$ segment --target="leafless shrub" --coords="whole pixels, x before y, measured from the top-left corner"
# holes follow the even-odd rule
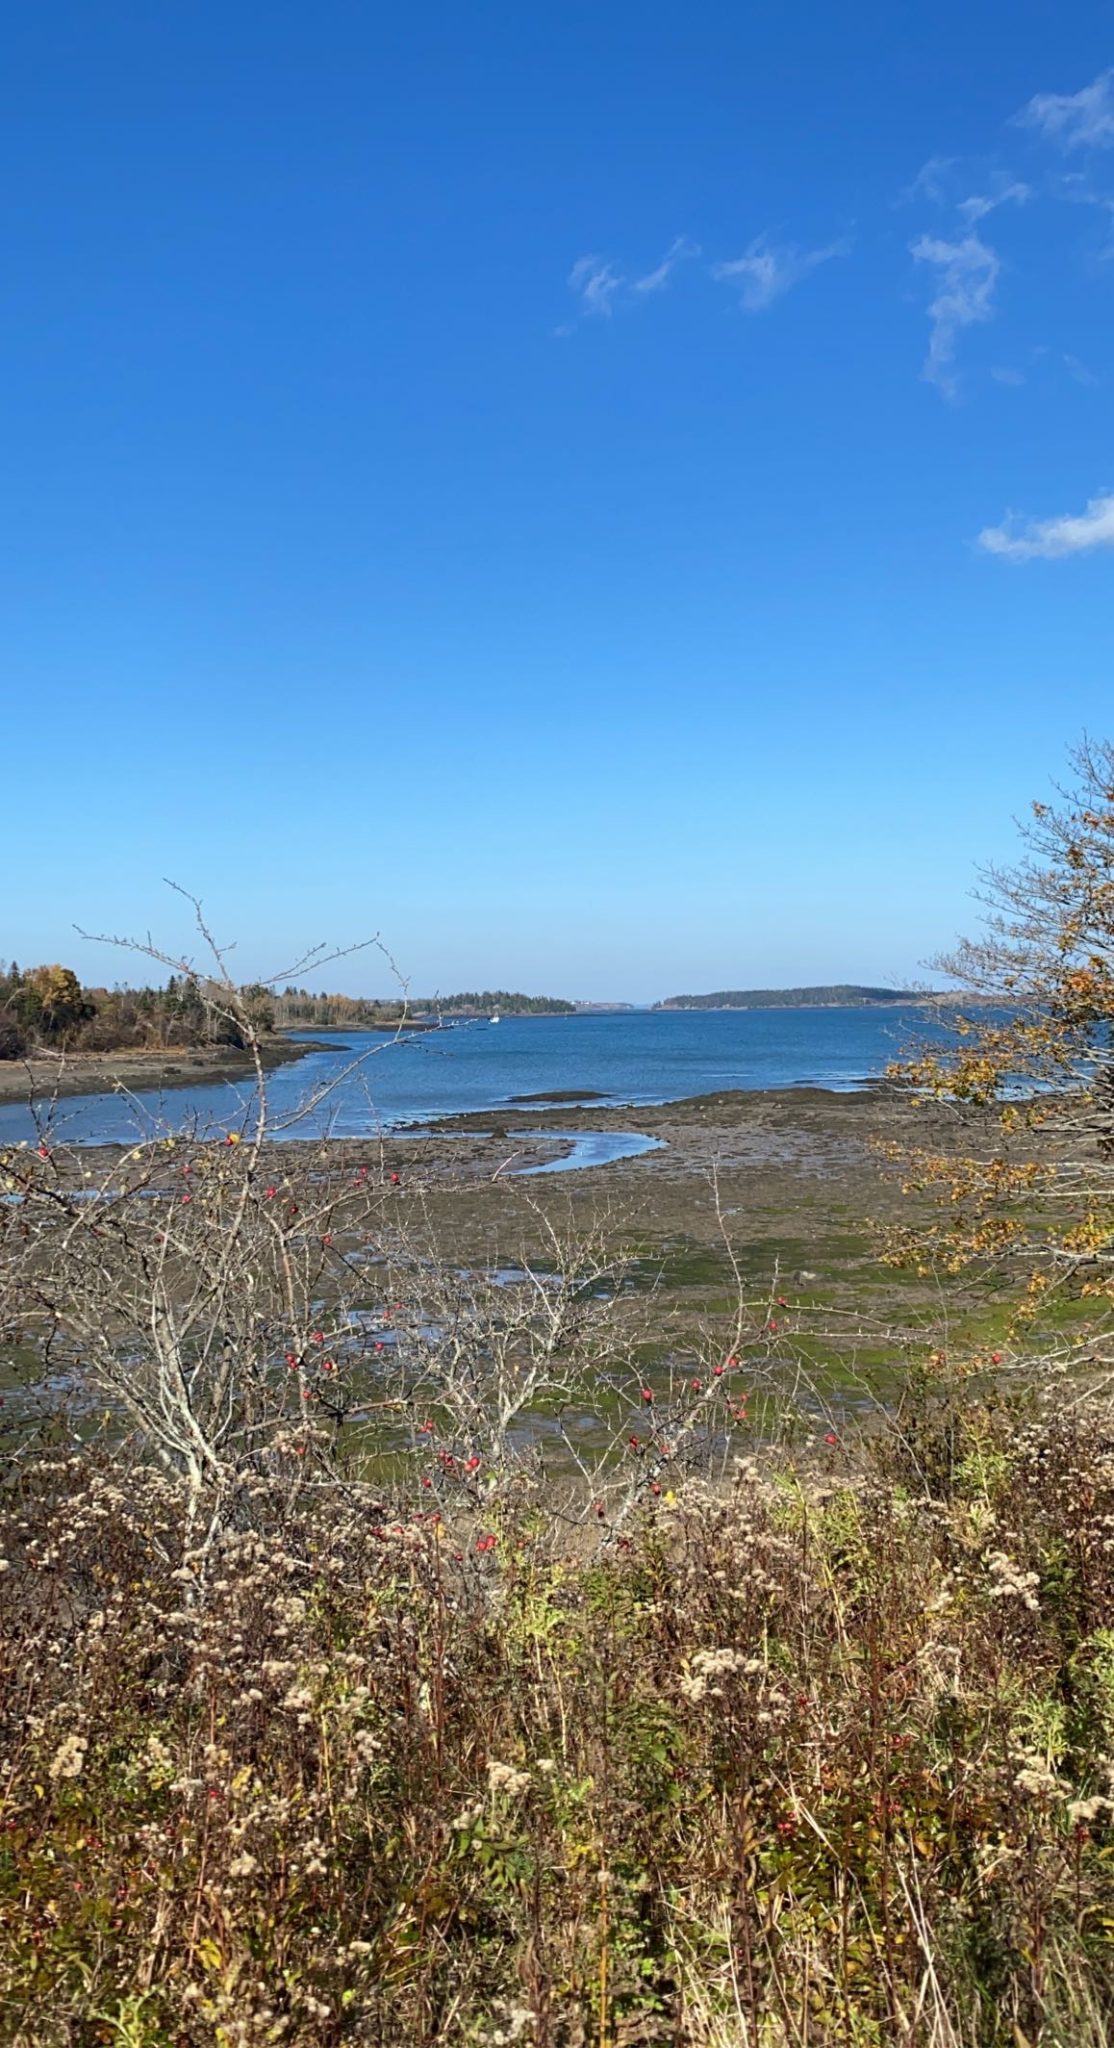
[[[849,2040],[935,2048],[1098,2047],[1109,2027],[1114,1663],[1108,1622],[1114,1595],[1114,1419],[1101,1403],[1072,1419],[1049,1407],[1021,1430],[973,1413],[949,1489],[919,1497],[881,1461],[842,1474],[780,1456],[741,1463],[727,1492],[681,1485],[670,1504],[648,1498],[603,1556],[524,1503],[492,1544],[440,1513],[395,1517],[261,1476],[246,1482],[254,1514],[213,1534],[202,1576],[175,1481],[85,1453],[39,1458],[0,1505],[0,1741],[6,1761],[0,1840],[0,2035],[23,2048],[50,2048],[106,2032],[139,2048],[231,2042],[341,2043],[693,2043],[709,2048],[841,2048]]]

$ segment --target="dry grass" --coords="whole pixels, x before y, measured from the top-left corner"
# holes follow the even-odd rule
[[[1097,2048],[1110,2026],[1114,1731],[1114,1422],[1099,1403],[1016,1418],[984,1409],[923,1410],[905,1430],[829,1474],[771,1453],[738,1465],[729,1491],[688,1486],[634,1512],[619,1533],[568,1538],[536,1503],[481,1521],[465,1501],[399,1522],[246,1481],[237,1516],[198,1565],[188,1552],[178,1491],[168,1480],[99,1463],[93,1453],[43,1459],[12,1481],[0,1530],[0,1704],[7,1769],[0,1806],[0,2037],[15,2044],[496,2043],[824,2048],[831,2044]]]

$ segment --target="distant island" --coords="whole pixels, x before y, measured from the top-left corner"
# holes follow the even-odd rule
[[[470,992],[411,1002],[411,1008],[417,1013],[432,1016],[527,1015],[565,1015],[574,1013],[575,1005],[568,1000],[545,996],[533,996],[505,990],[489,990],[480,992]]]
[[[461,1019],[496,1014],[514,1016],[573,1014],[576,1006],[567,1000],[504,990],[473,991],[437,997],[384,998],[357,998],[341,994],[316,994],[307,990],[288,987],[273,999],[274,1024],[280,1029],[395,1029],[404,1024],[408,1028],[446,1018]]]
[[[923,996],[914,991],[846,984],[778,989],[729,990],[700,995],[678,995],[666,999],[653,1006],[657,1010],[713,1010],[744,1009],[856,1007],[905,1003],[923,1000]]]

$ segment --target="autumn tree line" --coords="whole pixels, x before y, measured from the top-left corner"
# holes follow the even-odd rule
[[[38,1052],[185,1048],[209,1045],[244,1046],[241,1024],[211,997],[203,980],[172,974],[164,987],[114,988],[84,987],[73,969],[56,962],[23,969],[14,961],[0,973],[0,1059],[19,1059]],[[269,991],[255,985],[241,991],[248,1016],[260,1031],[273,1030],[275,1021]]]
[[[204,978],[172,973],[164,987],[84,987],[73,969],[58,962],[22,969],[15,960],[0,975],[0,1059],[20,1059],[36,1052],[64,1051],[164,1050],[212,1045],[243,1047],[246,1038],[241,1024],[229,1014],[225,994],[209,988]],[[290,984],[280,991],[254,983],[237,991],[254,1028],[265,1035],[280,1029],[395,1029],[413,1019],[483,1015],[572,1014],[576,1006],[565,1000],[502,990],[474,992],[418,1000],[366,998],[339,993],[317,993]]]

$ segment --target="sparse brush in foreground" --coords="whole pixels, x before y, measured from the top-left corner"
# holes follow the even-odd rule
[[[693,1488],[642,1518],[603,1557],[558,1539],[552,1517],[507,1515],[489,1541],[467,1513],[389,1522],[256,1486],[256,1526],[220,1534],[203,1580],[169,1482],[107,1468],[90,1455],[43,1459],[8,1503],[0,1530],[0,1713],[7,1766],[0,1837],[0,2036],[22,2048],[68,2043],[335,2043],[730,2044],[964,2044],[964,2048],[1099,2048],[1111,2019],[1111,1928],[1114,1923],[1114,1437],[1109,1409],[1015,1419],[969,1411],[852,1480],[749,1462],[726,1497]]]

